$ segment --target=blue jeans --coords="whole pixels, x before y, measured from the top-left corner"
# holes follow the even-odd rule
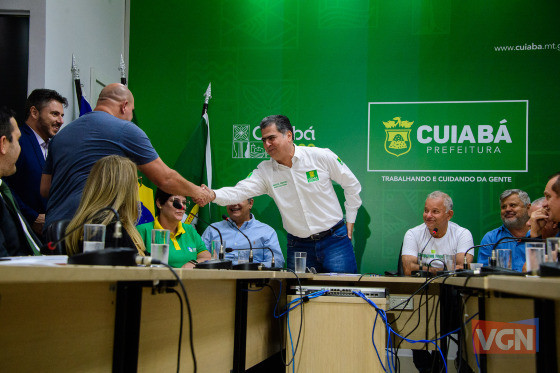
[[[331,234],[317,241],[307,240],[302,240],[289,234],[287,236],[287,267],[293,270],[295,267],[294,252],[307,252],[306,266],[309,268],[314,267],[318,273],[357,273],[357,266],[352,243],[348,237],[346,224],[344,224]]]

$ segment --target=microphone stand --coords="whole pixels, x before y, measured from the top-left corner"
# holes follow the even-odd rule
[[[421,251],[419,255],[419,270],[417,271],[413,271],[411,272],[411,276],[416,277],[430,277],[430,273],[429,270],[425,271],[423,269],[423,265],[422,258],[421,258],[425,249],[431,240],[438,231],[438,228],[434,228],[430,235],[430,237]]]
[[[99,265],[122,266],[136,266],[137,250],[132,248],[116,247],[111,248],[106,248],[102,250],[97,250],[78,254],[68,257],[68,264],[85,265]],[[89,219],[90,221],[98,214],[103,211],[108,210],[112,211],[116,218],[114,234],[115,242],[118,243],[118,239],[122,237],[120,217],[116,210],[109,206],[99,210]],[[50,242],[46,245],[50,248],[54,248],[70,234],[77,230],[77,228],[65,234],[63,238],[54,243]]]
[[[261,248],[256,248],[259,249],[266,250],[270,251],[271,255],[271,267],[265,267],[263,263],[259,263],[260,265],[258,269],[260,270],[273,271],[279,271],[283,269],[280,267],[276,267],[275,265],[274,252],[268,247],[263,247]],[[235,251],[239,251],[250,250],[245,248],[241,249],[226,248],[226,253],[229,253]]]
[[[232,269],[232,261],[224,258],[224,250],[225,250],[222,237],[220,230],[211,224],[203,220],[195,214],[189,213],[189,215],[192,215],[198,218],[198,220],[217,231],[220,238],[220,244],[219,259],[212,259],[196,264],[194,268],[199,269]],[[184,207],[179,203],[174,200],[173,205],[176,209],[181,209]]]
[[[491,257],[489,259],[489,265],[481,267],[481,272],[491,274],[514,275],[522,275],[521,272],[514,271],[514,270],[497,266],[497,247],[501,242],[506,241],[531,242],[543,242],[543,239],[536,238],[522,237],[511,237],[507,236],[500,239],[493,245]],[[512,262],[513,260],[513,251],[512,253]]]
[[[226,215],[222,215],[222,218],[225,220],[232,226],[236,229],[246,238],[249,243],[249,262],[247,263],[239,263],[233,266],[233,269],[238,270],[257,270],[261,269],[259,263],[254,263],[253,260],[253,250],[251,240],[238,228],[236,223],[232,222]]]

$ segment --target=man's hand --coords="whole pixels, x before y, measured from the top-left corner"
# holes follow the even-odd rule
[[[348,234],[348,238],[351,239],[352,239],[354,224],[355,223],[351,223],[347,222],[346,223]]]
[[[45,221],[45,214],[39,214],[36,219],[32,224],[31,226],[34,232],[38,234],[40,237],[42,234],[42,232]]]
[[[202,184],[199,192],[196,196],[192,198],[196,204],[197,203],[200,207],[204,207],[207,204],[215,199],[216,197],[215,193],[209,188],[206,185]]]
[[[542,230],[548,222],[548,213],[545,208],[539,208],[532,213],[528,222],[527,223],[531,230],[531,237],[538,237],[542,235]]]

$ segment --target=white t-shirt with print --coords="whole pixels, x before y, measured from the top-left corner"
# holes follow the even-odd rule
[[[408,230],[404,237],[402,251],[402,255],[408,255],[417,257],[421,257],[423,265],[427,266],[433,259],[444,259],[444,254],[451,254],[464,253],[474,245],[472,235],[470,231],[452,222],[448,222],[448,227],[446,233],[443,237],[439,238],[432,237],[425,223]],[[441,261],[434,261],[430,266],[438,268],[444,267]]]

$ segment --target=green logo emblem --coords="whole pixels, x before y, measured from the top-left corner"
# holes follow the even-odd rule
[[[306,172],[307,178],[307,182],[309,183],[314,182],[319,180],[319,178],[317,170],[314,170]]]
[[[407,153],[411,150],[410,134],[411,130],[410,128],[414,122],[405,121],[401,121],[401,117],[396,117],[391,120],[383,123],[386,128],[385,131],[386,135],[385,144],[385,151],[388,153],[398,157]]]
[[[283,181],[273,184],[273,188],[275,189],[277,188],[286,186],[288,182],[286,181]]]
[[[341,157],[337,157],[337,161],[342,165],[344,165],[343,161],[339,158]]]

